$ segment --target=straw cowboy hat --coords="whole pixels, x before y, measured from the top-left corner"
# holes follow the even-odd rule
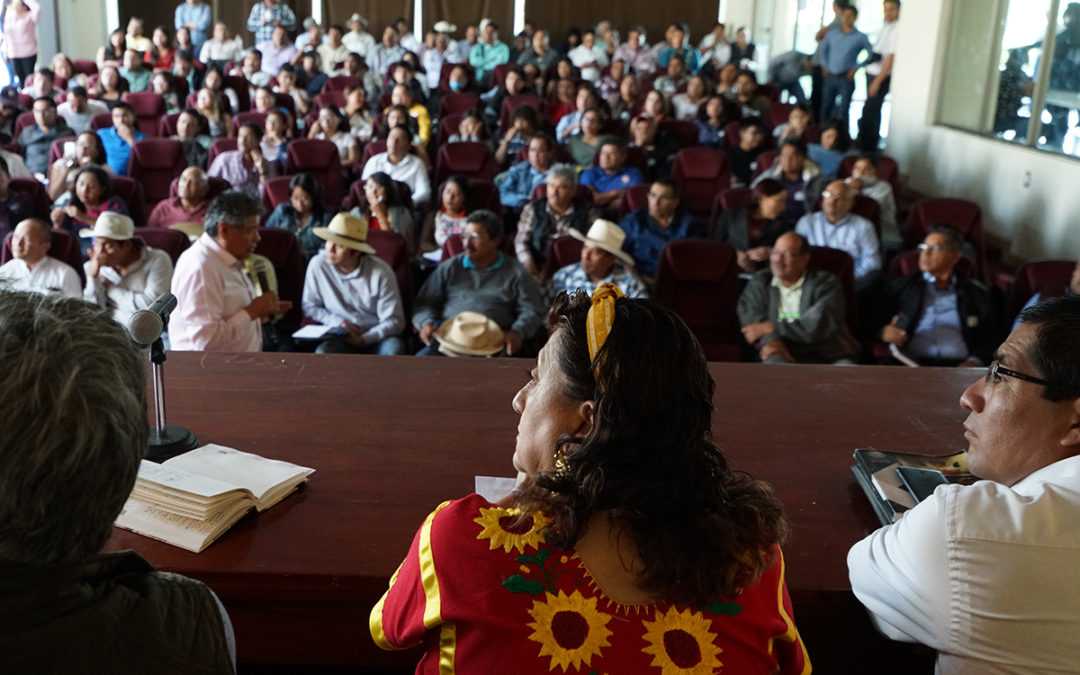
[[[113,211],[105,211],[100,214],[95,222],[93,229],[81,229],[78,234],[82,238],[88,238],[92,237],[108,239],[116,241],[125,241],[135,238],[133,220],[127,216]]]
[[[375,253],[375,249],[367,243],[368,224],[366,220],[343,212],[337,214],[331,221],[328,227],[317,227],[312,230],[314,234],[323,239],[344,247],[368,253]]]
[[[491,356],[502,350],[505,345],[504,333],[496,323],[484,315],[476,312],[464,311],[441,324],[434,333],[440,344],[440,351],[450,356],[466,355],[471,356]]]
[[[634,259],[621,248],[626,238],[624,230],[613,222],[602,219],[597,219],[588,230],[587,234],[583,235],[576,229],[570,229],[569,234],[576,239],[584,242],[591,243],[615,256],[627,266],[634,266]]]

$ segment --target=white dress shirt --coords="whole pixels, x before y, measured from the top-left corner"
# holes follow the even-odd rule
[[[598,80],[600,76],[600,70],[608,65],[609,61],[605,52],[595,45],[591,49],[582,44],[568,52],[567,57],[574,65],[580,69],[582,79],[590,82],[594,82]],[[595,63],[596,66],[583,67],[590,63]]]
[[[261,351],[262,344],[260,320],[252,318],[244,309],[255,299],[255,289],[243,271],[242,262],[219,245],[215,239],[204,232],[192,246],[180,255],[172,281],[172,293],[177,297],[177,307],[170,317],[169,334],[172,348],[176,350],[195,350],[237,352]]]
[[[884,58],[895,53],[898,36],[899,20],[885,23],[877,37],[874,43],[873,48],[874,53],[881,55],[882,60],[876,61],[866,66],[866,71],[869,76],[877,76],[881,71]]]
[[[71,266],[53,257],[47,255],[31,270],[23,259],[15,258],[0,266],[0,286],[10,290],[31,291],[42,293],[59,293],[66,297],[82,298],[81,283],[77,273]]]
[[[427,168],[422,160],[415,155],[410,154],[405,156],[403,160],[396,165],[390,162],[388,153],[384,152],[372,156],[363,167],[362,179],[366,179],[376,172],[385,172],[395,180],[405,182],[410,187],[414,204],[419,204],[431,197],[431,188]]]
[[[158,296],[170,290],[173,271],[173,266],[169,255],[161,250],[147,247],[142,250],[139,258],[121,274],[113,267],[102,267],[99,271],[99,277],[104,276],[111,284],[107,287],[100,279],[89,275],[90,261],[84,263],[87,281],[83,294],[83,299],[105,309],[112,308],[113,319],[125,324],[135,311],[148,307]]]
[[[361,257],[357,269],[344,275],[326,260],[325,251],[321,251],[310,261],[306,274],[302,304],[304,315],[326,326],[338,326],[344,321],[348,321],[362,329],[365,344],[374,344],[386,338],[400,334],[406,325],[401,296],[393,270],[387,263],[368,253]]]
[[[936,673],[984,675],[1076,672],[1080,647],[1080,477],[1080,455],[1045,466],[1010,487],[991,481],[981,481],[971,486],[943,485],[895,524],[883,527],[855,545],[847,555],[852,591],[869,610],[879,630],[892,639],[921,643],[939,651]]]

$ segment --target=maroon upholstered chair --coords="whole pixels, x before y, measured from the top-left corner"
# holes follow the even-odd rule
[[[480,98],[476,93],[460,92],[454,92],[445,95],[440,101],[439,108],[439,117],[443,119],[446,115],[461,114],[472,108],[478,107],[482,104]]]
[[[188,165],[180,141],[164,138],[147,138],[136,142],[132,148],[127,175],[141,184],[145,205],[151,206],[168,197],[171,181],[180,175]]]
[[[267,114],[253,110],[235,114],[232,121],[234,136],[238,135],[239,129],[242,124],[249,122],[253,122],[261,128],[265,128],[265,122]]]
[[[74,143],[78,137],[75,136],[69,136],[55,139],[50,147],[49,162],[50,168],[53,163],[62,158],[64,153],[64,144],[68,142]]]
[[[112,121],[111,112],[101,113],[96,115],[91,118],[90,125],[91,130],[98,131],[112,126]]]
[[[28,111],[19,114],[16,118],[14,128],[13,140],[17,141],[19,138],[23,130],[29,127],[34,126],[35,122],[32,111]]]
[[[327,208],[333,212],[338,209],[345,194],[344,184],[338,148],[332,141],[318,139],[296,139],[288,145],[284,170],[286,174],[294,174],[302,172],[310,173],[323,187]]]
[[[141,91],[143,92],[125,93],[122,97],[124,101],[131,105],[135,112],[137,129],[148,136],[155,137],[160,134],[160,118],[167,112],[164,97],[152,91]]]
[[[95,61],[86,59],[73,59],[72,62],[75,72],[79,74],[84,74],[88,76],[94,75],[98,73],[98,68]]]
[[[699,144],[699,132],[697,126],[691,121],[671,119],[664,119],[658,126],[659,132],[668,134],[677,144],[681,148],[690,148]]]
[[[855,198],[851,212],[855,214],[863,217],[870,221],[874,226],[879,242],[881,238],[881,208],[879,203],[872,198],[858,193]]]
[[[122,198],[128,207],[129,214],[136,227],[142,227],[145,223],[146,218],[145,203],[143,196],[142,186],[139,182],[128,176],[111,176],[113,193]]]
[[[683,148],[676,154],[673,171],[673,178],[682,188],[682,206],[702,220],[710,214],[714,196],[730,186],[730,177],[728,172],[726,155],[720,150],[704,147]]]
[[[709,361],[737,361],[741,359],[743,343],[736,313],[736,305],[739,293],[738,272],[735,249],[726,243],[700,239],[688,238],[670,242],[661,252],[656,280],[655,299],[670,308],[684,320],[698,339]]]
[[[723,211],[738,209],[742,208],[751,203],[753,198],[753,189],[745,187],[739,187],[735,188],[729,188],[720,192],[714,197],[709,223],[715,223]]]
[[[189,247],[190,241],[188,235],[176,230],[165,228],[144,228],[136,229],[136,235],[143,239],[148,246],[162,250],[169,255],[174,267],[181,253]]]
[[[208,157],[207,164],[208,168],[213,165],[214,159],[220,154],[224,152],[238,149],[238,142],[236,138],[222,138],[214,141],[211,145],[208,151]]]
[[[476,209],[487,209],[499,213],[501,208],[498,190],[492,181],[483,179],[471,178],[469,181],[472,194],[472,202],[469,208]],[[433,202],[437,205],[441,206],[441,192],[433,198]]]
[[[292,176],[287,175],[275,177],[267,181],[264,187],[262,198],[263,211],[261,222],[265,223],[269,216],[277,206],[289,200],[291,191],[289,187],[292,180]]]
[[[493,156],[487,145],[474,142],[447,143],[440,147],[437,156],[434,177],[434,183],[439,184],[447,177],[453,174],[461,174],[471,177],[486,179],[493,179],[497,172]]]
[[[627,189],[624,195],[620,211],[620,217],[644,207],[648,206],[648,194],[651,184],[649,183],[643,183]]]
[[[294,234],[286,230],[261,227],[259,230],[260,240],[254,252],[269,259],[275,270],[278,284],[278,294],[281,299],[293,302],[293,308],[285,315],[285,319],[299,324],[302,316],[301,307],[304,269],[300,245],[298,240]]]
[[[368,242],[375,250],[375,255],[391,266],[394,271],[403,303],[406,317],[411,316],[412,300],[414,294],[410,261],[405,240],[400,234],[385,230],[368,230]]]
[[[1042,298],[1061,296],[1070,282],[1077,262],[1070,260],[1045,260],[1026,263],[1017,270],[1007,308],[1006,318],[1011,322],[1027,302],[1036,292],[1040,293]]]
[[[755,178],[771,168],[779,155],[779,150],[772,149],[774,150],[766,150],[759,154],[756,160],[754,172],[753,174]]]
[[[773,102],[766,110],[763,119],[766,125],[771,129],[775,128],[788,122],[791,110],[795,107],[791,104],[779,102]]]
[[[328,78],[323,87],[322,93],[333,91],[342,91],[350,86],[359,86],[361,83],[360,79],[352,76],[334,76]]]
[[[9,180],[9,191],[25,194],[29,198],[32,215],[48,223],[50,222],[51,201],[43,185],[35,179],[15,177]],[[12,227],[17,224],[12,222]]]
[[[845,251],[828,247],[816,246],[810,246],[811,256],[810,266],[833,273],[838,277],[843,290],[847,312],[846,317],[849,328],[853,335],[857,335],[857,321],[858,311],[854,272],[854,259]]]
[[[580,261],[584,242],[574,237],[567,235],[563,235],[552,241],[548,248],[543,277],[545,281],[553,276],[561,268]]]

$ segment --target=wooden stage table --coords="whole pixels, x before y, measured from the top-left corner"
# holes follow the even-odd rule
[[[239,660],[244,663],[412,668],[418,652],[383,653],[372,644],[367,627],[368,612],[385,588],[423,518],[441,501],[471,493],[475,474],[511,476],[517,418],[510,405],[532,362],[515,359],[467,359],[293,354],[223,354],[170,352],[165,366],[169,422],[190,428],[203,444],[211,442],[316,468],[309,485],[265,513],[246,517],[200,555],[114,528],[109,549],[133,548],[157,567],[203,580],[218,592],[236,627]],[[867,658],[874,659],[873,673],[912,657],[911,649],[878,638],[849,588],[845,560],[848,548],[877,525],[849,470],[853,448],[865,446],[943,455],[964,447],[958,396],[982,371],[888,367],[766,366],[755,364],[710,364],[717,387],[713,431],[735,466],[775,485],[794,527],[784,552],[796,621],[806,640],[816,672],[866,672]]]

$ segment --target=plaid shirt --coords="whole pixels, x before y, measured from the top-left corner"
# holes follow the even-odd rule
[[[559,269],[545,286],[544,291],[545,301],[549,306],[557,294],[563,291],[571,293],[578,289],[582,289],[591,296],[596,287],[603,283],[614,283],[627,297],[636,299],[648,297],[644,284],[634,272],[625,268],[620,263],[616,263],[608,277],[599,282],[592,282],[585,273],[580,263],[575,263]]]
[[[255,35],[255,44],[270,40],[276,23],[280,23],[289,33],[295,31],[296,25],[296,19],[294,11],[288,6],[276,1],[272,8],[268,9],[263,2],[258,2],[252,9],[247,24],[247,29]],[[268,23],[263,23],[265,12],[269,12],[272,20]]]

